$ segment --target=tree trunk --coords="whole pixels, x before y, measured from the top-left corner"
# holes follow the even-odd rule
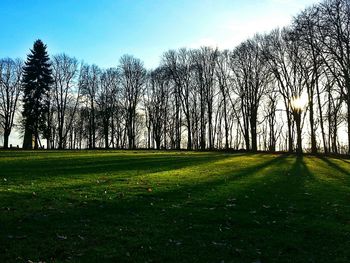
[[[246,128],[244,136],[246,148],[247,151],[251,150],[250,149],[250,139],[249,132]]]
[[[302,152],[302,138],[301,121],[301,112],[297,111],[299,112],[294,113],[296,125],[297,133],[297,147],[296,152],[299,154],[303,153]]]
[[[9,138],[10,132],[6,129],[5,128],[4,135],[4,143],[3,147],[4,149],[8,149]]]
[[[293,152],[293,146],[292,129],[292,123],[290,114],[287,110],[287,116],[288,132],[288,152]]]
[[[38,129],[39,128],[35,127],[34,140],[34,150],[40,149],[39,148],[39,138]]]
[[[228,136],[229,138],[228,129],[227,112],[226,98],[224,95],[224,121],[225,137],[225,149],[228,149],[229,147]]]
[[[63,127],[60,125],[58,133],[59,141],[58,145],[58,149],[62,149],[64,148],[63,143]]]
[[[347,133],[348,137],[348,154],[350,154],[350,94],[347,94],[347,123],[348,135]],[[349,91],[350,93],[350,88]]]
[[[192,142],[191,129],[191,125],[190,116],[187,116],[187,148],[188,150],[192,150]]]
[[[108,136],[109,136],[108,132],[108,128],[109,127],[105,128],[104,133],[105,144],[105,148],[108,149],[109,147],[109,143]]]
[[[209,149],[213,149],[213,126],[212,113],[211,104],[210,106],[208,102],[208,133],[209,137],[208,135],[209,145]]]
[[[95,111],[93,107],[92,112],[92,149],[95,149],[96,147],[96,134],[95,119]]]
[[[324,125],[323,117],[322,112],[322,108],[320,92],[319,90],[318,79],[316,81],[316,88],[318,104],[320,119],[320,123],[322,138],[324,150],[324,153],[328,153],[328,149],[326,139]]]
[[[309,101],[310,99],[309,106],[309,117],[310,121],[311,139],[311,153],[316,154],[317,152],[317,147],[315,131],[314,124],[314,111],[313,102],[312,93],[310,93],[309,96]]]
[[[252,143],[251,148],[253,152],[256,152],[257,150],[257,126],[257,112],[254,110],[253,109],[250,120],[251,136]]]
[[[108,149],[109,147],[109,128],[108,130],[109,126],[109,119],[110,118],[106,117],[105,116],[103,124],[104,138],[105,149]]]

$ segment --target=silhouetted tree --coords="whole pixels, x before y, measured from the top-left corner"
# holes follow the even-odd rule
[[[128,148],[133,150],[136,146],[137,114],[137,107],[140,101],[142,94],[146,78],[146,71],[144,67],[142,62],[138,59],[128,55],[124,55],[120,60],[119,71],[120,69],[120,78],[121,86],[126,114],[126,125],[128,141]]]
[[[320,80],[323,67],[322,52],[321,46],[316,34],[316,28],[318,20],[318,14],[317,9],[313,7],[314,8],[309,8],[300,13],[300,15],[295,18],[293,23],[292,32],[298,45],[302,48],[299,54],[299,66],[303,82],[307,90],[308,100],[308,105],[311,139],[311,152],[316,154],[317,148],[316,131],[314,107],[315,101],[315,93],[317,97],[319,115],[324,151],[327,152],[323,118],[322,111],[320,89]]]
[[[266,91],[266,88],[269,81],[269,70],[267,66],[266,58],[263,56],[262,37],[258,35],[254,37],[254,38],[240,44],[233,52],[231,60],[231,68],[234,73],[234,89],[240,100],[241,109],[244,129],[243,130],[247,150],[257,151],[257,126],[259,105],[262,97]]]
[[[55,110],[55,114],[57,114],[57,123],[58,139],[58,148],[62,149],[66,147],[66,142],[67,136],[71,128],[78,103],[80,95],[80,87],[77,82],[78,72],[78,61],[74,58],[69,57],[65,54],[61,54],[53,57],[52,62],[53,75],[52,96],[52,105]]]
[[[0,124],[3,130],[4,138],[4,143],[3,147],[6,149],[8,148],[9,138],[14,124],[14,120],[15,116],[21,89],[22,71],[23,63],[20,59],[15,60],[9,59],[1,59],[0,62]]]
[[[99,91],[100,87],[100,76],[101,72],[100,68],[95,65],[90,66],[88,65],[83,65],[80,72],[80,77],[79,84],[82,94],[84,97],[86,105],[89,110],[88,115],[88,127],[87,125],[88,131],[88,146],[90,150],[96,148],[96,105],[97,95]]]
[[[316,7],[318,10],[318,23],[316,27],[317,28],[318,40],[321,44],[322,50],[323,50],[322,55],[328,71],[332,76],[336,82],[341,94],[341,98],[345,103],[347,110],[346,118],[347,124],[347,130],[348,152],[350,155],[350,0],[333,0],[331,1],[325,1]]]
[[[148,119],[150,124],[149,127],[149,132],[148,139],[149,143],[148,147],[150,148],[153,141],[154,141],[157,149],[161,149],[162,140],[164,141],[163,145],[165,145],[166,135],[166,121],[168,110],[168,102],[170,87],[169,83],[170,81],[167,72],[167,68],[161,67],[150,72],[149,76],[147,94],[146,106]]]
[[[202,150],[206,149],[206,136],[208,133],[208,145],[209,149],[214,148],[214,138],[213,117],[215,94],[216,96],[215,87],[215,71],[216,63],[219,53],[218,49],[213,49],[209,47],[204,47],[192,51],[192,60],[194,71],[195,85],[198,87],[200,99],[200,147]],[[205,131],[208,125],[208,132]]]
[[[290,33],[290,31],[286,28],[281,31],[277,30],[273,31],[270,35],[266,36],[264,46],[264,54],[269,64],[271,72],[272,72],[276,80],[284,103],[288,127],[288,151],[292,152],[294,148],[293,145],[293,123],[296,127],[297,139],[297,152],[302,152],[302,105],[300,105],[300,99],[302,95],[304,87],[299,66],[299,60],[301,48]]]
[[[232,81],[231,80],[232,77],[229,63],[230,59],[230,52],[227,50],[225,50],[219,54],[217,61],[216,73],[216,77],[218,82],[218,86],[222,97],[223,111],[224,126],[225,140],[225,148],[228,149],[229,147],[229,123],[228,119],[229,111],[229,87]]]
[[[38,149],[39,145],[39,132],[44,131],[47,126],[46,121],[48,109],[47,105],[48,103],[48,95],[50,87],[53,81],[52,76],[51,64],[50,63],[45,44],[40,40],[36,40],[30,53],[27,57],[23,71],[23,110],[22,114],[24,123],[24,134],[23,149],[32,149],[32,141],[34,136],[34,149]]]
[[[114,68],[110,68],[101,74],[101,87],[99,90],[97,97],[97,103],[99,111],[99,117],[102,123],[102,132],[104,140],[104,146],[106,149],[109,148],[110,143],[109,142],[109,137],[110,129],[112,134],[112,139],[114,135],[113,120],[113,112],[116,108],[115,104],[117,99],[118,93],[120,92],[119,81],[119,74],[118,70]]]
[[[187,149],[192,149],[193,145],[192,139],[193,119],[193,95],[192,91],[194,90],[192,76],[193,67],[192,69],[191,53],[192,52],[188,50],[183,48],[178,51],[171,50],[165,53],[163,57],[163,65],[167,68],[169,75],[173,81],[174,85],[174,90],[173,95],[176,101],[176,112],[180,110],[180,106],[177,104],[178,98],[181,102],[181,108],[184,114],[186,122],[187,136]],[[178,126],[177,134],[180,134],[179,128]],[[182,140],[178,137],[178,141]],[[178,119],[177,123],[181,122]]]

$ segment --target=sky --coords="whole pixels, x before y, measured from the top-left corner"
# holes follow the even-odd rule
[[[306,7],[318,2],[319,0],[170,0],[38,0],[0,0],[0,58],[8,57],[25,59],[35,40],[40,39],[47,44],[49,55],[64,53],[90,64],[95,64],[103,68],[116,67],[121,56],[125,54],[131,54],[142,60],[148,69],[157,67],[164,52],[170,49],[176,49],[184,47],[195,48],[208,45],[222,49],[232,49],[241,42],[257,33],[268,32],[274,28],[288,25],[293,17]],[[14,145],[21,144],[21,139],[16,128],[10,135],[10,142]]]
[[[114,67],[118,65],[119,58],[124,54],[131,54],[141,59],[147,68],[153,68],[158,65],[162,54],[169,49],[175,49],[183,47],[194,48],[205,45],[216,46],[222,49],[231,49],[238,44],[258,32],[263,33],[289,24],[293,16],[306,7],[318,2],[318,0],[170,0],[58,0],[54,1],[34,0],[0,0],[0,57],[25,58],[36,39],[40,39],[47,44],[49,55],[65,53],[87,63],[95,64],[103,68]]]

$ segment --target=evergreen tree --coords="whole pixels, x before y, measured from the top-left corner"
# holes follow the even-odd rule
[[[51,73],[51,66],[46,49],[46,45],[40,40],[36,40],[30,54],[27,56],[27,60],[24,67],[23,84],[23,91],[24,95],[23,100],[23,110],[22,114],[24,123],[24,134],[23,149],[32,149],[32,143],[34,138],[34,149],[38,149],[39,145],[39,132],[47,133],[48,128],[46,123],[48,111],[48,106],[49,88],[53,81]]]

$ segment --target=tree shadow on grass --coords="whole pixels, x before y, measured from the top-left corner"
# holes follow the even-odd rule
[[[205,181],[194,184],[185,182],[179,186],[173,185],[171,189],[164,188],[153,192],[138,192],[130,196],[108,198],[71,200],[68,196],[67,192],[87,185],[76,185],[72,188],[50,188],[35,196],[28,193],[2,193],[3,200],[18,210],[6,211],[0,221],[5,228],[0,228],[0,242],[5,245],[0,247],[0,259],[15,262],[18,256],[25,260],[65,261],[69,260],[85,262],[143,262],[152,260],[156,262],[216,262],[220,260],[242,262],[251,262],[259,257],[262,261],[273,262],[303,262],[307,259],[328,262],[332,259],[330,252],[344,249],[346,243],[331,243],[325,248],[320,240],[325,239],[319,233],[326,234],[327,243],[331,240],[341,240],[345,238],[338,233],[309,230],[303,224],[313,219],[323,201],[314,196],[305,195],[305,181],[314,179],[313,173],[309,170],[303,158],[286,155],[281,155],[241,169],[234,167],[219,176],[209,177]],[[47,202],[52,196],[52,192],[62,193],[62,197],[57,196],[54,202]],[[191,166],[195,167],[201,163],[193,162]],[[315,253],[319,253],[319,257],[313,258]]]
[[[339,204],[339,199],[345,198],[345,193],[340,190],[338,186],[318,179],[312,167],[312,158],[301,156],[296,156],[289,173],[284,176],[280,176],[275,182],[270,184],[271,190],[275,189],[276,196],[269,198],[265,198],[261,195],[262,202],[271,202],[278,205],[279,209],[266,217],[274,217],[276,221],[283,222],[275,228],[275,232],[281,233],[281,235],[274,235],[276,249],[279,251],[274,259],[277,262],[303,262],[308,261],[323,262],[332,261],[336,254],[342,261],[350,256],[349,251],[344,252],[345,246],[339,244],[347,244],[349,241],[346,231],[346,223],[350,218],[348,213],[349,209],[342,210],[341,212],[330,205],[335,203]],[[258,191],[264,194],[264,188]],[[333,240],[334,243],[330,244],[328,240]]]
[[[132,176],[132,173],[142,172],[153,173],[184,168],[190,166],[221,160],[228,158],[241,156],[243,154],[209,154],[182,155],[168,154],[161,155],[157,154],[140,155],[134,156],[113,155],[111,156],[107,155],[87,157],[84,158],[74,157],[62,159],[33,159],[16,161],[14,160],[1,163],[0,177],[10,177],[11,180],[24,182],[28,181],[48,179],[56,179],[63,180],[66,178],[80,177],[89,174],[108,174],[125,172],[127,176]]]
[[[109,200],[76,200],[76,202],[66,197],[56,197],[54,202],[48,202],[52,196],[51,188],[48,192],[42,191],[38,196],[7,192],[2,194],[2,202],[15,204],[1,221],[7,228],[2,231],[1,236],[7,244],[1,254],[6,255],[5,260],[11,260],[16,256],[14,251],[22,251],[19,256],[31,258],[36,260],[53,258],[63,260],[82,252],[86,261],[97,255],[101,257],[102,252],[119,259],[127,253],[134,253],[135,258],[125,261],[142,260],[147,260],[148,256],[157,257],[154,251],[148,251],[146,257],[137,248],[148,243],[162,252],[159,256],[159,261],[177,258],[177,253],[183,253],[183,246],[174,248],[169,239],[187,239],[186,242],[190,242],[194,234],[199,239],[193,243],[200,245],[212,241],[203,240],[203,236],[210,235],[212,226],[207,226],[208,222],[217,220],[216,216],[209,212],[208,207],[213,205],[200,199],[188,202],[188,192],[197,197],[206,195],[212,189],[255,173],[268,166],[283,160],[285,156],[279,157],[257,165],[252,165],[235,174],[231,174],[229,179],[216,178],[204,184],[180,186],[168,191],[163,191],[147,194],[138,194],[136,198],[124,198]],[[193,213],[197,229],[191,235],[187,235],[183,224],[189,213]],[[189,256],[193,253],[192,248],[185,246],[185,252]],[[114,251],[108,242],[112,242],[114,246],[118,247],[118,251]],[[119,229],[125,229],[121,237],[117,237]],[[67,235],[72,242],[66,242],[62,241]],[[208,255],[198,256],[203,262]],[[24,235],[28,236],[22,240],[16,238]],[[10,240],[6,240],[6,236],[14,236]],[[66,188],[62,188],[61,192],[70,191]],[[88,252],[94,247],[98,250]],[[208,249],[213,252],[214,246]],[[85,243],[81,239],[78,235],[84,238]],[[220,203],[218,199],[213,203]],[[173,221],[179,220],[180,224]],[[204,230],[209,227],[208,232]],[[59,192],[56,188],[55,193]],[[13,246],[14,250],[9,248]]]
[[[350,161],[346,159],[342,159],[342,157],[340,160],[346,163],[350,164]]]
[[[278,157],[256,164],[252,163],[247,167],[237,170],[237,167],[233,167],[228,171],[215,176],[210,176],[202,181],[195,181],[191,180],[182,182],[178,180],[178,184],[175,189],[172,188],[164,189],[157,191],[158,195],[161,193],[163,198],[176,199],[180,197],[187,197],[188,193],[200,193],[206,189],[214,189],[223,185],[226,185],[233,181],[239,180],[243,178],[248,178],[260,172],[264,169],[271,166],[278,166],[284,162],[289,155],[287,154],[284,154],[276,156]],[[162,161],[160,167],[162,167],[162,163],[168,164],[166,167],[164,164],[164,169],[153,169],[154,163],[159,163],[158,160],[148,162],[146,167],[151,167],[152,168],[143,170],[145,174],[140,173],[133,175],[136,177],[140,177],[146,180],[153,174],[162,173],[165,171],[169,171],[173,176],[177,171],[181,174],[181,178],[185,180],[193,175],[193,173],[199,173],[203,172],[201,166],[202,164],[209,165],[208,169],[213,168],[215,169],[219,162],[227,160],[234,160],[242,156],[242,154],[235,154],[233,155],[203,157],[186,162],[185,165],[177,157],[176,161],[169,165],[169,161],[169,160]],[[106,184],[93,184],[90,182],[78,182],[71,185],[54,186],[48,187],[47,191],[65,191],[77,189],[98,188],[108,187],[108,185],[112,184],[116,181],[120,181],[122,179],[115,178],[109,179],[108,174],[103,178],[106,179]],[[140,185],[139,188],[146,189],[153,183],[151,182],[146,186],[148,187]],[[152,196],[152,193],[141,193],[141,196],[145,195]],[[255,154],[244,154],[245,157],[250,156],[255,156]],[[181,171],[185,168],[189,168],[189,171]],[[115,169],[115,171],[123,171],[122,170]],[[211,173],[215,173],[214,169]],[[127,175],[128,178],[131,175]],[[268,155],[269,158],[272,158]]]
[[[347,170],[337,164],[329,158],[322,156],[317,157],[331,168],[336,170],[344,175],[346,175],[348,178],[350,175],[350,168],[349,166],[349,170]],[[342,159],[339,160],[341,160],[347,163],[349,163],[348,162]]]

